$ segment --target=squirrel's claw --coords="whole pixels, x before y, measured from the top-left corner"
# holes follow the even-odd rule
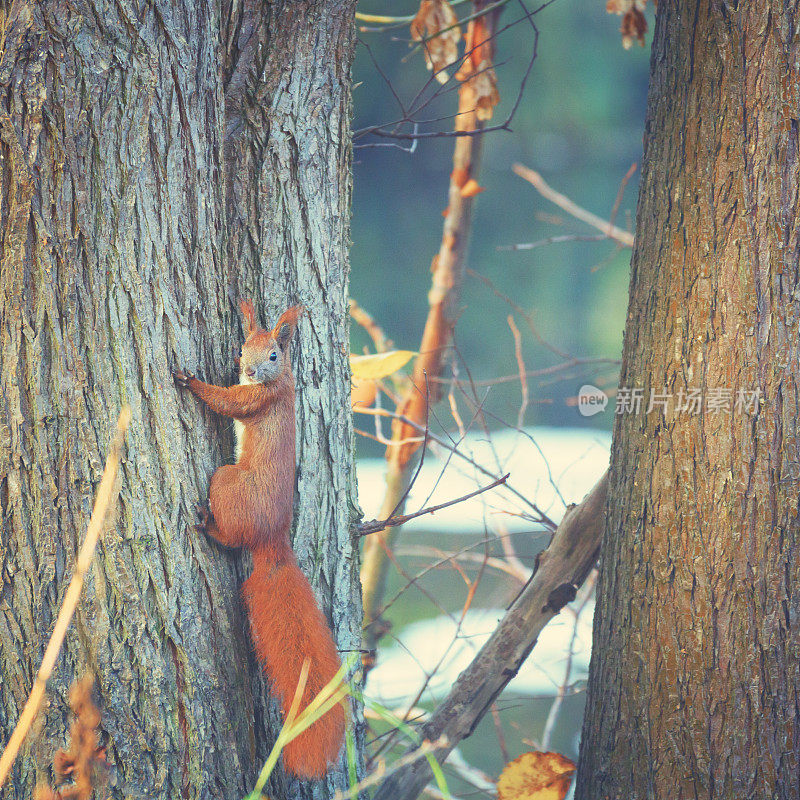
[[[195,507],[195,511],[199,518],[198,522],[194,524],[193,529],[199,533],[207,533],[207,529],[210,515],[210,510],[206,504],[198,503]]]
[[[187,387],[190,381],[195,377],[193,373],[189,372],[185,372],[175,369],[172,373],[174,379],[179,386],[183,387]]]

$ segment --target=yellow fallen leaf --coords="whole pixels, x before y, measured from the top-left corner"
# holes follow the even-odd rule
[[[351,371],[354,378],[365,380],[377,380],[388,376],[396,372],[404,366],[416,353],[408,350],[394,350],[388,352],[370,355],[350,355],[350,361]]]
[[[508,763],[499,777],[497,785],[497,800],[563,800],[568,791],[575,768],[575,764],[560,754],[552,752],[529,752]]]

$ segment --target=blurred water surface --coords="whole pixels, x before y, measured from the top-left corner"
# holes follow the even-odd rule
[[[549,537],[529,520],[507,512],[522,505],[499,489],[408,523],[394,551],[398,567],[392,566],[386,599],[389,605],[383,616],[393,626],[379,649],[376,667],[369,673],[366,696],[402,714],[410,707],[431,711],[491,634],[521,584],[497,569],[485,569],[469,609],[463,613],[467,588],[461,573],[446,562],[448,554],[469,552],[475,559],[459,566],[472,581],[476,578],[482,554],[501,559],[504,555],[496,539],[499,529],[508,532],[519,559],[528,568]],[[576,617],[576,604],[572,604],[544,629],[532,653],[498,701],[498,716],[510,758],[534,748],[540,741],[553,700],[564,680],[570,650],[569,688],[552,734],[551,747],[576,759],[591,646],[593,599],[587,600]],[[558,522],[567,503],[579,502],[607,469],[611,435],[605,430],[536,427],[525,430],[525,436],[513,431],[493,433],[489,442],[484,434],[468,435],[458,448],[479,464],[494,465],[498,459],[514,486]],[[431,447],[408,500],[407,511],[455,498],[491,481],[464,460],[449,457],[448,451]],[[472,765],[496,778],[504,763],[495,720],[488,714],[471,738],[463,742],[459,752]],[[383,492],[385,462],[381,458],[358,461],[359,498],[367,517],[376,517]],[[456,776],[454,786],[466,788]]]

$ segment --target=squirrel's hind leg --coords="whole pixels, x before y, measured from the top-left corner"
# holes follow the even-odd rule
[[[198,504],[195,508],[199,518],[198,523],[194,525],[194,529],[199,533],[203,534],[215,540],[220,546],[227,547],[235,547],[232,545],[227,545],[223,540],[215,519],[209,507],[208,502],[204,504]]]
[[[252,505],[249,496],[251,490],[241,469],[235,465],[228,465],[218,468],[212,477],[209,490],[209,502],[210,512],[205,519],[205,532],[225,547],[234,547],[251,546],[252,532]]]

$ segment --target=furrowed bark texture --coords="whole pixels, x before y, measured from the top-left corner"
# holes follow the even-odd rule
[[[614,798],[787,799],[800,797],[800,571],[798,383],[800,288],[798,121],[800,110],[798,3],[709,3],[685,0],[659,4],[653,47],[643,178],[639,204],[621,387],[645,389],[642,412],[619,415],[615,431],[592,661],[576,796],[580,800]],[[678,394],[697,387],[704,397],[700,413],[676,410]],[[674,394],[665,412],[660,404],[647,414],[649,391]],[[751,412],[736,407],[739,391],[762,397]],[[713,409],[720,390],[730,390],[729,411]]]
[[[122,2],[53,0],[45,3],[13,2],[0,11],[0,229],[3,247],[0,268],[0,675],[0,728],[5,741],[19,714],[35,674],[88,519],[113,424],[122,402],[132,407],[117,519],[105,534],[50,688],[50,703],[35,739],[0,792],[3,800],[31,796],[33,784],[67,734],[67,687],[87,670],[95,674],[112,772],[111,798],[240,798],[250,789],[280,724],[254,657],[238,589],[250,570],[249,558],[221,549],[190,529],[214,468],[232,458],[232,427],[175,390],[170,369],[182,366],[217,384],[235,383],[234,356],[242,337],[236,302],[252,295],[264,325],[292,302],[307,306],[293,357],[298,386],[298,490],[295,547],[344,652],[360,646],[360,611],[357,554],[349,533],[354,504],[349,406],[347,296],[350,183],[350,69],[354,39],[352,2]],[[325,783],[299,784],[277,775],[269,794],[283,798],[325,797],[346,782],[343,762]]]

